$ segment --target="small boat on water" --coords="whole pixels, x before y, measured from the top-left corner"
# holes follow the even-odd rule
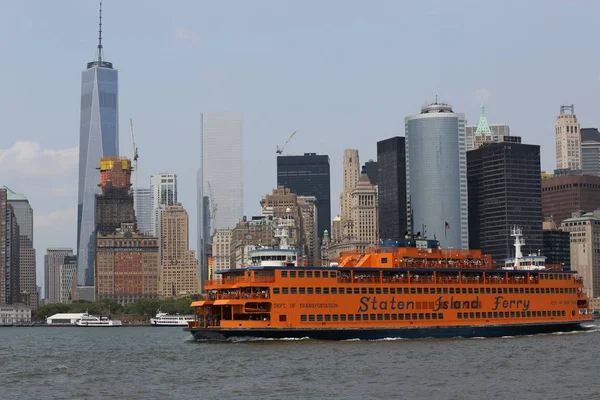
[[[86,313],[81,317],[76,320],[75,325],[79,327],[118,327],[122,325],[121,320],[113,320],[108,317],[88,315],[90,314]]]
[[[151,318],[151,325],[160,327],[163,326],[181,326],[185,327],[188,325],[188,321],[193,321],[194,318],[193,315],[188,315],[172,314],[164,313],[159,310],[154,318]]]

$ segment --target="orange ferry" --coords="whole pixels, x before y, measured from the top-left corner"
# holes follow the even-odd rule
[[[582,329],[581,323],[592,320],[588,310],[588,299],[582,291],[583,283],[574,271],[551,270],[544,267],[521,269],[493,269],[491,257],[478,250],[440,249],[438,240],[403,240],[400,247],[368,249],[364,251],[343,253],[338,264],[331,267],[295,267],[295,255],[289,256],[290,250],[281,250],[282,256],[256,254],[250,267],[224,271],[219,279],[206,282],[206,298],[192,303],[195,316],[186,329],[197,340],[222,340],[232,337],[299,338],[330,339],[334,340],[361,339],[442,337],[486,337],[566,331]]]

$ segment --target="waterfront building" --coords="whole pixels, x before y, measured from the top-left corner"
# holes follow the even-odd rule
[[[600,210],[596,210],[582,215],[569,218],[562,221],[560,229],[570,233],[571,269],[577,271],[579,276],[583,279],[584,288],[583,290],[589,298],[600,297]]]
[[[542,253],[546,258],[545,265],[550,266],[560,266],[561,269],[566,270],[570,270],[570,233],[557,228],[555,223],[552,218],[546,218],[543,224],[543,244]]]
[[[303,155],[281,156],[277,156],[277,185],[288,188],[299,196],[315,196],[318,202],[317,207],[318,220],[317,227],[318,238],[322,238],[323,232],[326,230],[330,231],[331,215],[330,163],[329,156],[325,155],[318,155],[315,153],[304,153]]]
[[[581,140],[581,154],[582,170],[583,174],[587,175],[600,176],[600,133],[597,128],[583,128],[580,130]]]
[[[44,271],[45,271],[44,284],[44,294],[45,304],[51,304],[60,302],[60,266],[65,264],[65,260],[70,259],[73,255],[73,249],[69,248],[46,248]]]
[[[93,286],[77,286],[76,291],[76,298],[77,300],[88,301],[92,302],[95,301],[95,287]]]
[[[153,233],[152,217],[153,213],[153,193],[151,188],[136,188],[134,191],[134,200],[135,216],[136,216],[138,232],[148,235],[152,235]]]
[[[20,302],[20,280],[19,273],[20,237],[20,231],[13,205],[8,202],[9,190],[5,187],[0,187],[0,304],[12,304]]]
[[[107,300],[114,300],[122,304],[134,302],[143,299],[153,299],[158,297],[159,274],[160,264],[158,238],[134,233],[134,223],[124,224],[116,233],[104,233],[98,232],[96,247],[96,264],[94,292],[96,301]]]
[[[571,216],[573,212],[590,212],[600,208],[600,177],[596,176],[572,174],[570,175],[554,176],[554,177],[542,180],[542,211],[544,217],[552,217],[558,227],[567,218]]]
[[[420,232],[430,238],[439,240],[442,248],[468,248],[469,237],[468,230],[468,209],[465,130],[465,119],[463,114],[454,112],[449,104],[436,102],[422,107],[420,114],[405,117],[408,226],[408,231],[414,234]]]
[[[302,223],[305,248],[304,253],[309,265],[320,266],[320,243],[317,230],[318,228],[318,199],[314,196],[298,196],[297,199],[301,214]]]
[[[21,303],[17,303],[13,304],[0,304],[0,326],[5,325],[12,325],[27,324],[31,323],[31,309],[28,305]]]
[[[556,165],[556,169],[562,169],[581,170],[581,145],[580,126],[574,111],[574,105],[568,106],[562,105],[560,108],[560,114],[557,118],[555,126]]]
[[[100,162],[100,185],[101,193],[96,196],[96,229],[98,233],[109,234],[115,233],[119,229],[122,223],[133,224],[136,232],[136,221],[133,195],[130,190],[131,186],[131,175],[132,169],[130,160],[125,157],[103,157]],[[93,278],[86,280],[93,283]]]
[[[382,239],[390,239],[397,240],[404,239],[407,228],[406,161],[405,152],[405,137],[396,136],[388,139],[377,142],[377,162],[379,170],[378,179],[378,209],[379,231]]]
[[[97,169],[97,164],[101,157],[119,156],[118,103],[118,71],[113,68],[113,64],[103,59],[102,32],[102,12],[100,8],[100,27],[97,60],[87,63],[87,69],[82,72],[79,154],[78,211],[77,234],[78,275],[78,284],[83,285],[93,278],[94,262],[95,226],[95,195],[99,193],[98,184],[100,175]]]
[[[179,296],[187,296],[200,293],[200,279],[198,269],[198,262],[194,251],[189,249],[189,218],[186,210],[179,204],[165,207],[161,215],[160,249],[161,259],[161,267],[159,291],[160,296],[164,298]]]
[[[243,114],[232,112],[210,112],[201,114],[201,166],[197,174],[197,218],[198,242],[197,247],[202,286],[207,277],[207,247],[210,243],[210,237],[212,233],[221,228],[233,228],[243,215]]]
[[[152,193],[152,208],[151,221],[153,232],[152,234],[156,236],[160,236],[161,211],[166,207],[178,204],[177,195],[178,195],[177,180],[177,175],[172,173],[165,172],[163,173],[155,174],[151,175],[150,182],[150,189]]]
[[[482,101],[480,119],[477,125],[471,126],[466,126],[466,150],[468,151],[479,148],[483,143],[495,143],[505,141],[509,141],[511,140],[504,137],[510,137],[510,132],[509,125],[504,124],[490,125],[487,120],[485,113],[485,107]]]
[[[16,220],[19,226],[19,275],[20,301],[26,304],[33,310],[37,309],[38,303],[38,299],[36,283],[36,253],[33,244],[33,210],[27,198],[22,194],[16,193],[6,187],[8,204],[12,205]]]
[[[214,233],[212,245],[212,270],[210,275],[210,279],[217,279],[216,272],[223,271],[230,268],[231,245],[232,235],[232,229],[227,228],[223,228]]]
[[[66,256],[63,262],[60,266],[59,278],[60,286],[60,290],[59,303],[70,303],[74,300],[77,300],[77,282],[76,278],[77,270],[77,256]]]
[[[480,249],[483,253],[491,255],[494,262],[503,266],[504,259],[514,255],[514,239],[509,235],[514,226],[521,228],[526,242],[525,248],[532,254],[542,250],[542,210],[541,187],[540,146],[518,143],[499,142],[483,144],[477,149],[467,152],[467,165],[468,189],[469,248]]]

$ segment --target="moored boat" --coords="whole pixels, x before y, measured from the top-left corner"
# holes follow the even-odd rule
[[[108,317],[98,316],[91,315],[86,313],[75,321],[75,325],[79,327],[118,327],[122,325],[121,320],[113,320]]]
[[[187,326],[188,322],[194,319],[193,315],[189,315],[171,314],[164,313],[159,310],[154,318],[150,319],[152,326],[162,327],[163,326]]]

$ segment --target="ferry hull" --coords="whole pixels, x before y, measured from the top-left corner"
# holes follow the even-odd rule
[[[208,328],[184,328],[184,331],[190,332],[195,340],[227,340],[231,338],[259,338],[272,339],[295,338],[307,338],[321,340],[349,340],[353,339],[366,340],[376,340],[390,338],[418,339],[422,338],[493,337],[512,336],[559,332],[567,332],[581,330],[585,330],[580,321],[576,322],[565,322],[534,324],[517,324],[473,326],[424,327],[406,328],[368,328],[346,329],[257,329],[226,328],[222,329]]]

